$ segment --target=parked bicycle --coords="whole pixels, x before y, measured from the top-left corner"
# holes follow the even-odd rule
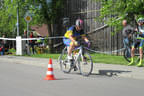
[[[91,57],[86,46],[85,48],[82,43],[81,45],[80,43],[80,46],[76,48],[72,51],[72,57],[73,59],[71,64],[68,63],[68,59],[67,57],[68,53],[67,49],[69,48],[67,47],[65,47],[62,51],[61,56],[60,54],[59,61],[61,70],[65,73],[70,73],[72,70],[73,69],[76,67],[79,69],[81,75],[85,76],[89,76],[91,73],[93,69],[93,62]]]
[[[130,62],[131,60],[131,48],[133,43],[136,42],[136,35],[134,32],[131,37],[131,39],[129,39],[129,43],[128,43],[124,41],[123,42],[125,46],[124,53],[123,52],[123,57],[124,57],[126,61]],[[139,52],[139,48],[136,48],[135,53],[135,57],[134,58],[136,62],[139,62],[140,58],[139,55],[140,57]],[[144,55],[144,52],[143,53]]]
[[[125,48],[123,52],[123,57],[124,57],[126,61],[130,62],[131,58],[131,47],[132,45],[135,41],[135,35],[133,33],[131,37],[129,40],[129,42],[127,42],[124,40],[123,39],[124,48]]]

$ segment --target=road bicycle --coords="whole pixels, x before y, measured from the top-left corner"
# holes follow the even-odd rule
[[[136,38],[134,34],[131,40],[129,40],[129,44],[126,43],[126,42],[124,42],[125,43],[124,45],[125,45],[124,53],[123,53],[123,56],[124,56],[125,60],[127,60],[129,62],[131,61],[131,47],[134,42],[136,42]],[[139,62],[140,59],[140,55],[139,55],[139,48],[138,47],[135,49],[135,55],[134,58],[136,62]],[[144,51],[143,51],[143,54],[144,54]],[[144,47],[143,47],[144,48]],[[144,49],[143,49],[144,50]]]
[[[130,62],[131,56],[131,48],[133,41],[131,40],[129,40],[129,43],[125,42],[125,40],[123,41],[124,45],[125,48],[123,52],[123,57],[124,57],[126,61]]]
[[[68,54],[68,50],[67,52],[68,47],[66,47],[63,49],[61,54],[59,58],[60,69],[65,73],[70,73],[75,67],[79,69],[81,75],[85,76],[89,76],[91,73],[93,69],[93,63],[92,58],[89,53],[88,51],[88,47],[84,47],[83,44],[79,44],[81,45],[79,46],[72,51],[72,58],[73,58],[71,63],[68,63],[68,57],[67,59]]]

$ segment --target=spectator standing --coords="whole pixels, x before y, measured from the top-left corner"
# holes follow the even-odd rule
[[[127,20],[123,20],[122,22],[123,28],[122,32],[123,38],[124,49],[125,47],[127,50],[127,54],[126,52],[127,57],[131,57],[131,49],[130,48],[132,44],[132,42],[130,42],[132,35],[134,31],[134,29],[131,25],[127,24]]]
[[[124,47],[126,47],[126,45],[129,45],[129,41],[131,37],[133,32],[134,32],[134,29],[131,25],[127,24],[127,20],[123,20],[122,22],[123,28],[122,32],[123,38]]]
[[[34,54],[35,52],[34,48],[35,42],[34,40],[30,40],[29,43],[29,44],[32,49],[32,53]],[[33,32],[30,33],[30,38],[34,38]]]
[[[4,55],[5,53],[6,44],[6,40],[3,39],[1,42],[1,55]],[[5,38],[5,35],[3,35],[2,38]]]

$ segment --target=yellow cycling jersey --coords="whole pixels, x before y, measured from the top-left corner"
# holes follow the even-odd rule
[[[75,38],[73,39],[75,39],[80,36],[85,36],[84,31],[84,30],[77,31],[75,26],[73,26],[69,28],[64,35],[64,37],[69,38],[71,36]]]
[[[68,30],[68,32],[67,30],[64,36],[64,37],[69,38],[71,35],[72,37],[73,31],[72,30]]]

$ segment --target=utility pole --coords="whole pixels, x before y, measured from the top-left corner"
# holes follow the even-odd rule
[[[18,6],[17,7],[17,36],[19,36],[19,2],[17,2]]]

